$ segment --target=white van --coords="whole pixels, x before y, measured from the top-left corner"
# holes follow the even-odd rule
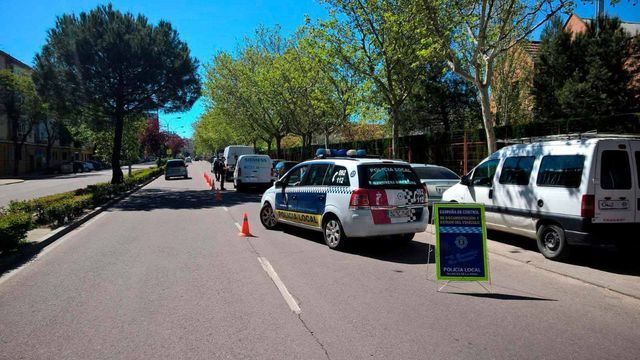
[[[248,154],[254,154],[255,152],[253,146],[237,145],[230,145],[225,148],[223,154],[225,161],[225,166],[228,168],[227,173],[227,180],[231,181],[231,176],[233,176],[238,158],[243,155]]]
[[[610,137],[588,139],[553,141],[508,146],[492,154],[461,179],[460,183],[453,186],[443,194],[442,201],[463,203],[474,202],[485,204],[487,228],[526,236],[537,240],[538,248],[545,257],[555,259],[566,257],[570,246],[613,241],[621,245],[637,245],[640,240],[640,170],[640,139]]]
[[[273,181],[272,170],[272,159],[267,155],[242,155],[238,158],[234,173],[234,186],[238,191],[242,191],[246,188],[251,186],[252,187],[265,188],[271,186]]]

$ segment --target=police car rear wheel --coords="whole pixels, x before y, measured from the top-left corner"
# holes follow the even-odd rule
[[[341,249],[345,247],[347,240],[341,225],[338,219],[334,218],[330,218],[325,222],[323,227],[323,231],[325,242],[331,249]]]
[[[275,216],[275,214],[270,204],[265,204],[262,208],[260,214],[260,218],[262,223],[265,228],[270,230],[275,228],[277,225],[277,220]]]

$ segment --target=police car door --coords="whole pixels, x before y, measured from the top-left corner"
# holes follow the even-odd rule
[[[281,190],[276,193],[276,210],[297,211],[297,206],[298,194],[302,185],[302,181],[308,169],[308,165],[302,165],[293,169],[287,174],[283,180],[283,186]]]
[[[331,164],[327,163],[323,163],[319,164],[314,164],[310,165],[308,173],[304,180],[304,187],[300,190],[302,190],[297,196],[297,205],[298,211],[309,214],[317,215],[321,215],[324,213],[327,193],[327,187],[323,185],[323,181],[328,170]]]

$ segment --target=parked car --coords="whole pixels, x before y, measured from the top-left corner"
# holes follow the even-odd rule
[[[248,187],[264,188],[269,187],[273,183],[272,170],[272,163],[271,158],[267,155],[242,155],[238,158],[234,172],[234,186],[238,191],[242,191]]]
[[[84,170],[84,171],[89,172],[95,170],[95,169],[93,165],[90,161],[85,161],[83,162],[82,162]]]
[[[274,172],[274,180],[278,180],[279,179],[286,174],[287,170],[288,171],[296,165],[300,163],[299,162],[291,161],[281,161],[275,165]]]
[[[255,154],[253,146],[235,145],[230,145],[225,148],[223,155],[226,168],[227,166],[226,179],[228,181],[232,181],[232,178],[235,171],[236,162],[241,155]]]
[[[90,164],[94,167],[92,168],[97,171],[102,170],[102,168],[103,168],[101,163],[97,161],[93,160],[89,160],[86,162],[92,163]]]
[[[73,162],[64,162],[59,165],[59,172],[63,174],[73,173],[75,172],[74,170],[75,168]]]
[[[85,166],[83,162],[79,161],[74,161],[72,162],[73,166],[73,172],[75,173],[79,172],[81,173],[85,172]]]
[[[460,183],[452,187],[443,194],[443,201],[458,202],[477,202],[485,205],[487,228],[516,234],[536,239],[539,250],[546,258],[559,259],[567,256],[571,246],[619,240],[621,245],[638,245],[640,237],[628,234],[638,234],[640,227],[640,140],[610,137],[605,138],[553,141],[508,146],[492,154],[461,179]]]
[[[441,201],[443,193],[452,186],[456,184],[460,181],[460,177],[456,173],[445,167],[436,165],[412,163],[411,166],[419,177],[421,182],[426,188],[429,206],[432,206],[433,203]]]
[[[192,163],[192,158],[188,156],[189,157],[187,157],[183,160],[185,160],[185,163]]]
[[[188,177],[187,166],[184,161],[185,160],[179,159],[172,159],[167,161],[165,169],[165,180],[168,180],[173,177],[181,177],[187,179]]]
[[[261,201],[260,219],[265,228],[272,229],[281,223],[323,232],[325,242],[332,250],[344,247],[349,238],[360,238],[382,236],[392,236],[399,241],[408,242],[414,237],[415,233],[425,231],[428,221],[425,191],[417,175],[408,163],[399,161],[359,158],[328,159],[306,161],[295,166],[263,194]]]

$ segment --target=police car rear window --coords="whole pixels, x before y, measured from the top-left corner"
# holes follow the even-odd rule
[[[363,165],[362,170],[363,186],[371,188],[400,188],[420,186],[420,180],[410,166],[392,165]]]

